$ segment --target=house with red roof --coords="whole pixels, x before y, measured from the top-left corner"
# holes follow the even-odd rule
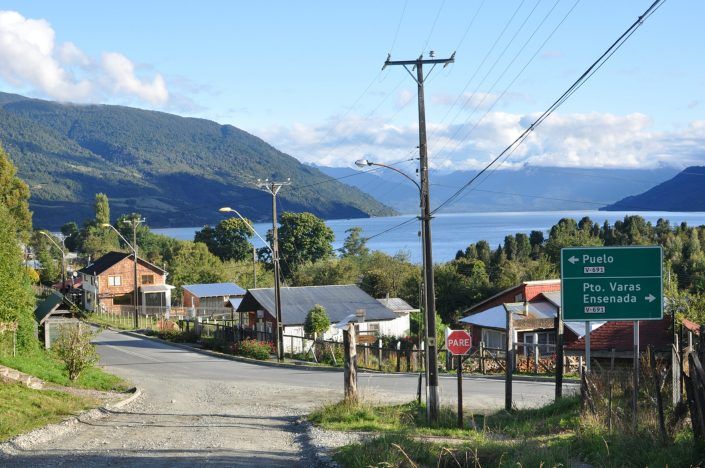
[[[591,357],[602,358],[611,357],[613,348],[616,358],[632,358],[634,341],[634,321],[611,321],[591,332],[590,337],[590,345]],[[656,352],[670,352],[673,340],[672,329],[672,316],[664,315],[663,319],[639,321],[639,345],[640,351],[645,351],[648,346],[652,346]],[[582,355],[585,351],[585,336],[571,343],[566,344],[565,349],[566,355]]]

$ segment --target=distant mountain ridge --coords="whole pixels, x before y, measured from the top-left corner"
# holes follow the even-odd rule
[[[640,194],[626,197],[601,209],[608,211],[619,211],[633,209],[633,207],[649,207],[642,210],[656,211],[705,212],[705,166],[690,166],[670,179]]]
[[[280,210],[309,211],[323,218],[349,218],[395,214],[393,210],[363,192],[334,180],[320,171],[274,148],[259,138],[230,125],[223,125],[204,119],[188,118],[166,113],[119,106],[62,104],[0,92],[0,142],[18,169],[18,175],[29,184],[32,195],[30,202],[36,227],[55,228],[70,220],[81,221],[92,216],[94,193],[103,192],[109,195],[113,220],[123,213],[138,211],[146,216],[151,227],[194,226],[217,222],[223,217],[216,212],[218,207],[230,205],[254,220],[271,219],[271,196],[255,187],[257,179],[292,180],[292,185],[282,189],[279,195]]]
[[[448,206],[444,211],[453,212],[551,211],[566,210],[595,210],[613,201],[643,190],[676,175],[680,169],[668,167],[652,169],[594,169],[527,166],[516,170],[499,170],[492,172],[480,183],[474,183],[459,200]],[[340,181],[354,186],[399,211],[405,213],[416,213],[419,206],[417,189],[410,183],[391,171],[383,170],[361,174],[359,170],[344,168],[318,167],[321,171],[333,177],[346,177]],[[430,171],[432,208],[439,204],[475,175],[475,171],[458,171],[450,173]],[[649,210],[649,205],[628,208],[635,211]]]

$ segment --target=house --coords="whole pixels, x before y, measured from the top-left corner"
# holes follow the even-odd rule
[[[560,280],[549,280],[545,281],[529,281],[503,291],[492,297],[467,309],[473,312],[458,321],[471,328],[473,346],[479,346],[482,341],[487,348],[506,349],[507,314],[511,312],[514,332],[514,342],[529,345],[538,344],[540,354],[545,355],[554,353],[556,332],[555,321],[561,306]],[[564,343],[568,344],[576,341],[585,335],[586,326],[584,322],[564,322]],[[532,346],[524,346],[517,351],[526,354],[530,354]],[[604,324],[604,322],[591,322],[591,329],[595,330]],[[503,299],[519,299],[515,301],[499,302]]]
[[[237,308],[246,291],[235,283],[209,283],[207,284],[194,284],[182,286],[183,290],[183,306],[192,308],[197,310],[202,309],[206,315],[223,314],[228,309],[228,314]]]
[[[104,255],[88,266],[78,271],[83,291],[83,307],[90,311],[120,305],[134,305],[133,300],[135,287],[134,276],[134,254],[113,251]],[[143,311],[148,307],[168,308],[171,304],[171,291],[174,287],[166,283],[167,272],[143,259],[137,258],[137,273],[138,303],[142,305]]]
[[[610,321],[590,333],[590,352],[592,358],[611,358],[613,348],[616,358],[632,358],[634,341],[634,321]],[[652,346],[656,352],[670,352],[673,341],[673,336],[671,327],[673,318],[669,315],[665,315],[661,320],[645,320],[639,321],[639,347],[641,352],[646,351],[647,347]],[[566,345],[566,355],[582,355],[585,351],[585,337]]]
[[[526,301],[531,302],[540,294],[550,292],[560,291],[561,283],[561,279],[549,279],[551,280],[529,281],[525,281],[518,285],[506,289],[488,298],[473,305],[464,311],[461,315],[466,316],[471,314],[489,309],[489,308],[507,303],[522,302]]]
[[[304,337],[304,322],[309,311],[317,304],[325,308],[332,325],[337,323],[360,310],[364,310],[364,321],[355,325],[359,333],[400,336],[406,334],[410,328],[409,315],[395,313],[355,285],[327,285],[323,286],[287,287],[281,288],[281,312],[284,335]],[[249,319],[247,323],[259,332],[270,334],[274,332],[276,326],[274,292],[273,288],[248,289],[236,312],[248,314]],[[324,339],[342,341],[342,331],[332,327],[324,335]],[[285,338],[285,347],[289,344]]]

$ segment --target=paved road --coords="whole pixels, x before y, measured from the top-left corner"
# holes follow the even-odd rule
[[[300,369],[283,369],[220,359],[148,340],[106,331],[99,338],[97,342],[102,364],[106,369],[131,381],[143,389],[143,396],[125,409],[99,420],[81,425],[69,433],[17,454],[10,462],[19,466],[35,465],[56,466],[132,466],[145,464],[163,466],[214,464],[233,466],[311,466],[310,449],[298,431],[297,418],[324,402],[342,399],[342,373]],[[416,397],[417,377],[403,375],[359,374],[359,387],[364,399],[386,402],[407,402]],[[504,381],[480,378],[467,378],[464,383],[464,401],[469,409],[485,411],[502,407],[504,399]],[[518,407],[538,405],[552,399],[553,385],[546,383],[516,382],[514,392]],[[442,400],[452,405],[457,381],[451,376],[440,378]]]

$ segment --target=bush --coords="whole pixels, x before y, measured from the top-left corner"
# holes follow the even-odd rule
[[[63,327],[59,339],[53,344],[53,349],[57,356],[65,365],[70,380],[75,381],[83,371],[92,366],[98,361],[98,355],[94,346],[91,341],[95,334],[87,331],[82,331],[80,325],[75,327],[71,326]]]
[[[235,346],[234,351],[235,354],[260,360],[268,360],[270,356],[274,351],[274,344],[271,342],[262,342],[252,339],[247,339],[240,342]]]
[[[192,343],[197,341],[197,336],[191,331],[185,332],[187,331],[174,330],[167,329],[163,330],[151,330],[149,335],[155,336],[161,339],[172,342],[179,343]]]
[[[325,308],[318,304],[316,304],[307,314],[304,325],[304,330],[307,334],[316,336],[317,335],[326,332],[330,327],[331,323]]]

